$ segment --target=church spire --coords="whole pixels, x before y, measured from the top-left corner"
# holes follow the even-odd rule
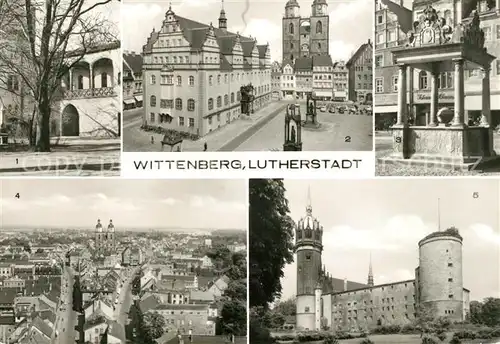
[[[221,8],[220,15],[218,20],[219,24],[219,29],[227,30],[227,20],[224,8],[224,0],[221,0]]]
[[[374,285],[373,271],[372,267],[372,263],[371,252],[370,254],[369,268],[368,279],[368,286],[373,287]]]
[[[310,186],[308,186],[307,198],[307,202],[306,211],[309,215],[312,213],[312,206],[311,197]]]

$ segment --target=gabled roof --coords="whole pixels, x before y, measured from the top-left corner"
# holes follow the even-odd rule
[[[318,55],[313,57],[312,61],[313,67],[320,66],[333,66],[333,62],[330,55]]]
[[[142,300],[141,301],[139,305],[140,308],[143,313],[144,313],[159,306],[161,303],[155,295],[151,295],[146,298]]]
[[[46,336],[50,338],[52,334],[53,331],[49,324],[48,324],[41,319],[40,317],[35,317],[37,318],[34,318],[32,323],[34,328],[36,328]]]
[[[295,71],[312,71],[313,63],[313,59],[308,57],[300,57],[302,58],[297,58],[295,61]]]
[[[107,330],[108,336],[111,336],[118,339],[124,344],[126,340],[125,335],[125,330],[124,326],[119,323],[115,321],[111,321],[113,322],[110,322]]]
[[[138,74],[142,73],[142,68],[143,60],[142,55],[134,53],[135,54],[129,53],[124,53],[123,55],[124,63],[127,67],[127,69],[131,69],[134,74]]]
[[[365,49],[373,47],[372,46],[372,44],[370,40],[368,42],[361,45],[360,46],[355,53],[354,53],[346,64],[347,67],[349,67],[365,50]]]

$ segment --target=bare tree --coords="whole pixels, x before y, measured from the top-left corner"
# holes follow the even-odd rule
[[[60,97],[62,79],[83,57],[92,48],[117,40],[118,34],[116,26],[100,10],[113,0],[0,0],[0,27],[6,38],[0,44],[0,78],[9,78],[13,75],[20,78],[18,90],[14,90],[9,79],[0,81],[0,87],[6,87],[17,96],[34,99],[30,122],[31,131],[36,128],[36,138],[33,142],[37,151],[50,151],[50,118],[54,102]]]

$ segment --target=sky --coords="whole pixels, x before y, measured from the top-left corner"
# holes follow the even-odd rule
[[[257,38],[258,44],[270,44],[272,60],[281,60],[282,54],[282,19],[285,9],[286,0],[247,0],[248,4],[243,0],[225,0],[224,6],[228,20],[228,29],[232,32]],[[374,0],[328,0],[328,11],[330,15],[330,54],[334,60],[348,60],[361,44],[365,43],[372,38]],[[123,4],[122,10],[123,30],[122,40],[124,49],[140,53],[153,28],[159,30],[169,5],[169,1],[122,0]],[[177,0],[172,2],[172,10],[179,15],[197,21],[208,24],[212,22],[214,26],[218,26],[218,19],[221,6],[221,0]],[[298,0],[302,16],[310,16],[312,0]],[[134,25],[138,19],[140,19],[141,25]],[[243,15],[248,5],[248,11]]]
[[[500,297],[500,187],[498,181],[490,179],[411,179],[323,181],[286,180],[285,185],[292,218],[296,221],[305,215],[308,187],[310,187],[313,214],[324,227],[323,241],[324,249],[322,258],[327,270],[335,277],[366,284],[371,253],[375,285],[405,280],[414,278],[414,270],[418,265],[418,241],[428,234],[437,230],[439,221],[443,230],[455,225],[463,237],[463,269],[464,287],[471,290],[471,300],[481,300],[486,297]],[[285,267],[285,276],[282,280],[283,291],[282,300],[294,296],[296,289],[296,265],[294,263]],[[440,206],[440,222],[438,215],[438,198]],[[474,198],[475,191],[479,197]]]
[[[216,229],[247,229],[247,209],[246,182],[241,180],[132,180],[110,179],[63,179],[53,180],[45,179],[35,180],[25,179],[19,180],[9,179],[1,181],[0,218],[5,227],[20,226],[26,227],[83,228],[93,229],[98,219],[106,223],[112,218],[117,229],[151,228]]]

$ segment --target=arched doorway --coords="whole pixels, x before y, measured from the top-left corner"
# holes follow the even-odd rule
[[[79,136],[79,115],[77,109],[73,105],[69,104],[64,109],[62,115],[62,136]]]
[[[372,93],[367,93],[365,97],[365,102],[369,103],[373,102],[373,98]]]

